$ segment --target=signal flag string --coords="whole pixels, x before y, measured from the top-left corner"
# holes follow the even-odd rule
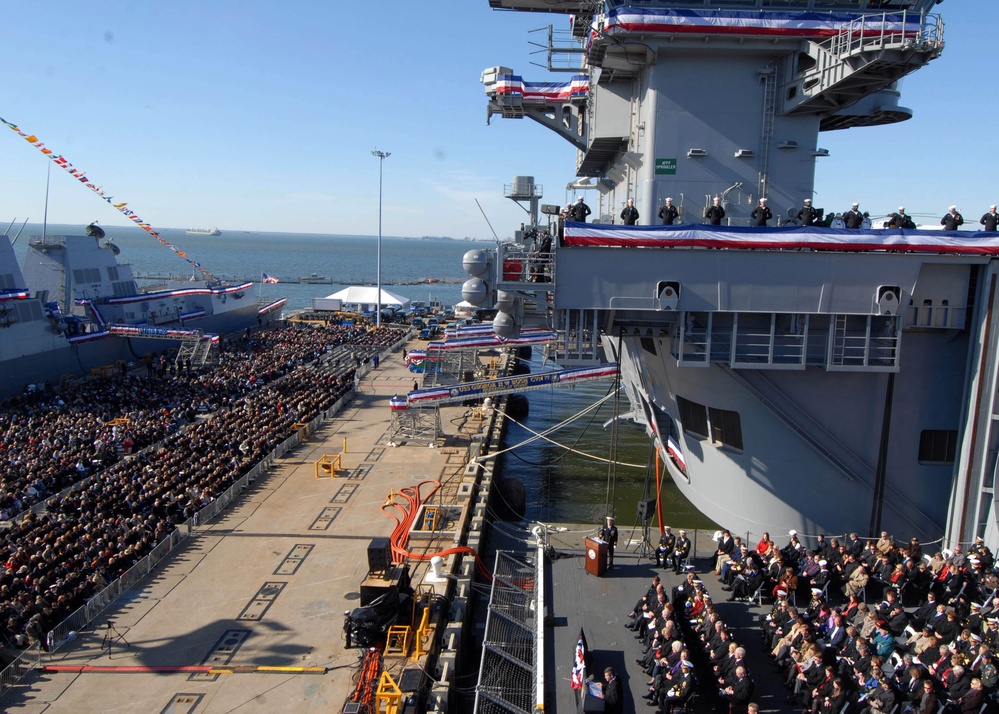
[[[114,203],[114,197],[106,194],[102,187],[96,185],[86,176],[86,172],[75,168],[65,157],[56,154],[39,140],[37,136],[23,132],[17,125],[0,117],[1,122],[38,149],[44,155],[116,209],[197,270],[216,282],[222,282],[198,262],[192,259],[185,253],[163,238],[152,228],[150,224],[144,221],[129,208],[127,202]]]

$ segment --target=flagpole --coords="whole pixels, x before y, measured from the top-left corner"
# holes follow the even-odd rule
[[[377,291],[376,314],[376,329],[380,329],[381,325],[382,290],[381,281],[381,260],[382,238],[382,183],[383,165],[384,159],[390,156],[390,152],[381,151],[376,149],[370,153],[379,159],[379,187],[378,220],[377,258],[376,271],[376,287]]]

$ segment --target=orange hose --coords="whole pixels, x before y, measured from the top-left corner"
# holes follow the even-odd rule
[[[659,449],[655,448],[656,482],[656,492],[657,512],[660,534],[664,533],[663,515],[661,497],[661,487],[660,456]]]
[[[487,580],[492,581],[492,575],[479,555],[473,548],[466,546],[457,546],[429,554],[417,554],[408,550],[408,541],[410,529],[418,514],[421,506],[435,494],[442,484],[438,481],[428,480],[421,482],[414,487],[405,487],[398,492],[409,502],[409,509],[400,503],[394,502],[382,506],[383,511],[397,522],[390,538],[393,560],[398,563],[405,558],[418,561],[426,561],[437,555],[444,557],[451,554],[470,555],[474,557],[479,574]],[[401,520],[388,510],[391,506],[399,509],[404,515]],[[421,494],[421,488],[431,483],[434,487],[424,498]]]
[[[359,678],[349,701],[364,703],[370,712],[373,705],[381,668],[381,652],[373,646],[366,652]]]

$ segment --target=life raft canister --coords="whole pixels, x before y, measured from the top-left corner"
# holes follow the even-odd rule
[[[523,264],[518,259],[506,259],[503,264],[503,279],[507,281],[516,281],[520,280],[523,273]]]

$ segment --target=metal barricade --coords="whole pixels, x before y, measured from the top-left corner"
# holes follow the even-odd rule
[[[0,696],[2,696],[7,690],[15,685],[24,676],[33,669],[39,666],[41,659],[41,647],[37,644],[32,646],[23,652],[10,664],[0,672]]]

